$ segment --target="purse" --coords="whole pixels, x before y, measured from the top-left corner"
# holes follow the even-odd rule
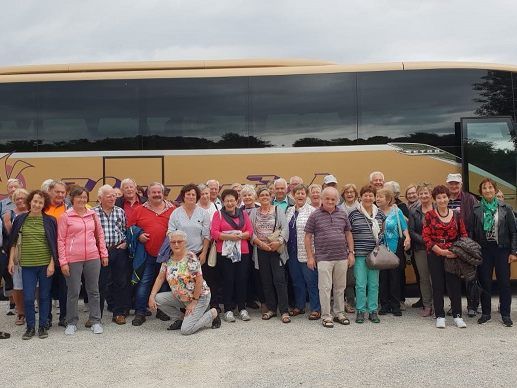
[[[21,227],[19,232],[16,244],[16,255],[15,255],[13,260],[15,265],[19,265],[21,260],[22,254],[22,233],[23,227]]]
[[[213,267],[215,267],[217,263],[217,256],[216,241],[214,240],[211,245],[207,261],[208,266]]]
[[[388,250],[388,248],[384,245],[379,243],[379,239],[377,239],[375,248],[368,254],[366,258],[366,262],[367,266],[371,269],[381,270],[392,269],[397,268],[400,264],[400,260],[398,256],[394,253]],[[373,229],[368,220],[366,220],[371,230],[373,236]]]
[[[281,238],[281,231],[280,229],[276,229],[277,221],[277,208],[275,205],[275,221],[273,230],[275,230],[271,234],[267,236],[268,241],[271,242],[277,241],[280,242],[280,245],[276,252],[280,253],[283,251],[284,247],[283,248],[284,242],[283,238]]]

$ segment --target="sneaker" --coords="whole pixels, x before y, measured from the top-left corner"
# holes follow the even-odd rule
[[[15,305],[14,303],[10,303],[7,309],[7,311],[6,315],[10,316],[14,316],[15,314]]]
[[[454,318],[454,322],[457,327],[460,328],[465,328],[467,327],[464,321],[461,317],[458,316]]]
[[[504,326],[508,327],[512,327],[513,326],[513,322],[509,316],[502,316],[502,321]]]
[[[135,326],[141,326],[146,320],[146,319],[145,315],[140,314],[136,314],[133,320],[132,321],[132,325]]]
[[[77,330],[77,326],[75,325],[69,324],[68,326],[67,324],[65,331],[65,335],[74,335]]]
[[[444,329],[446,326],[445,322],[445,318],[441,317],[437,317],[439,318],[436,318],[436,328]]]
[[[172,331],[176,330],[180,330],[183,322],[183,320],[175,320],[167,329],[167,330]]]
[[[224,315],[224,320],[228,322],[234,322],[236,321],[234,315],[232,311],[226,311]]]
[[[376,323],[380,323],[380,320],[376,312],[371,312],[370,314],[369,312],[369,316],[368,318],[371,322]]]
[[[40,339],[44,339],[48,337],[48,329],[47,331],[46,327],[40,327],[38,330],[38,336]]]
[[[247,311],[248,310],[242,309],[244,310],[241,310],[239,314],[241,319],[241,320],[246,321],[250,321],[250,317]]]
[[[360,324],[364,323],[365,317],[365,313],[361,311],[358,311],[356,314],[356,318],[355,322],[359,324]]]
[[[25,340],[30,340],[33,336],[34,338],[35,333],[35,329],[33,328],[27,328],[26,332],[23,334],[22,339]]]
[[[467,313],[468,317],[470,317],[471,318],[476,316],[476,311],[473,309],[469,308]]]
[[[484,314],[477,320],[478,324],[482,324],[486,323],[491,320],[491,316],[490,315],[486,315]]]
[[[95,334],[102,334],[103,332],[103,328],[101,324],[99,323],[94,323],[91,328],[92,332]]]

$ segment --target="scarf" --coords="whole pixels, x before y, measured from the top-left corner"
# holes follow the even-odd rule
[[[245,227],[245,222],[243,212],[240,208],[236,208],[234,213],[236,214],[232,215],[227,212],[225,207],[224,206],[221,210],[222,215],[228,224],[236,230],[241,230]],[[238,223],[235,222],[235,219],[238,219]]]
[[[495,220],[495,214],[497,210],[498,205],[498,201],[494,198],[491,202],[486,201],[484,197],[481,200],[481,205],[483,212],[483,229],[486,233],[493,229]]]
[[[378,213],[378,207],[374,204],[372,204],[372,216],[369,215],[369,214],[363,206],[362,204],[359,204],[358,209],[371,223],[371,225],[372,233],[377,243],[379,239],[380,229],[381,229],[377,219],[376,220],[376,216]]]

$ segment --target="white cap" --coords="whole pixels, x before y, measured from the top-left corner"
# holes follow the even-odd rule
[[[328,184],[333,183],[337,184],[338,182],[334,175],[326,175],[323,180],[323,184],[327,185]]]
[[[462,183],[462,175],[458,173],[449,173],[446,179],[446,183],[455,182]]]

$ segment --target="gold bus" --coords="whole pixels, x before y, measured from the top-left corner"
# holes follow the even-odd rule
[[[118,187],[122,178],[130,176],[142,185],[157,180],[172,188],[173,196],[183,184],[218,178],[224,186],[237,182],[263,185],[278,177],[301,176],[306,183],[321,183],[324,175],[332,172],[340,183],[365,184],[372,170],[382,170],[387,179],[399,181],[402,188],[412,182],[442,183],[449,172],[463,172],[467,191],[475,192],[480,177],[489,176],[497,181],[510,204],[516,206],[516,138],[514,123],[517,117],[517,66],[471,63],[396,63],[369,65],[341,65],[320,61],[298,60],[236,60],[81,64],[8,67],[0,68],[0,149],[4,162],[0,172],[0,195],[4,195],[8,177],[18,177],[30,188],[38,187],[45,178],[56,178],[82,185],[92,192],[106,182]]]

